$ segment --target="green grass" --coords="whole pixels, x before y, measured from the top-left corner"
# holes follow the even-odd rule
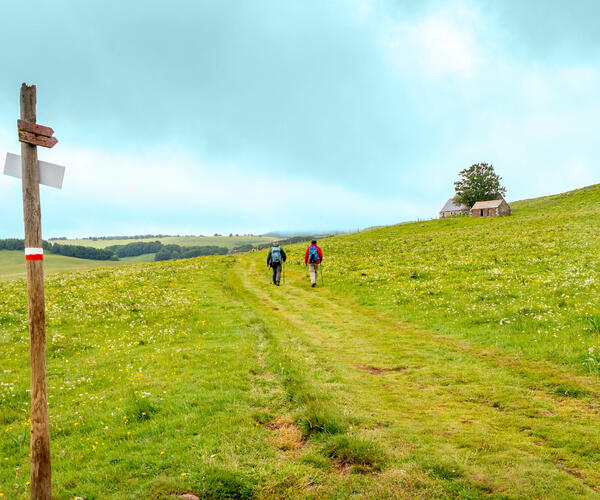
[[[569,366],[577,370],[598,374],[600,369],[600,330],[598,321],[600,298],[600,184],[565,194],[514,203],[512,217],[482,219],[461,217],[402,225],[331,239],[323,242],[328,254],[325,266],[328,287],[364,305],[386,312],[402,320],[454,338],[463,338],[534,359],[546,359]]]
[[[247,244],[257,245],[263,243],[267,243],[273,240],[273,237],[251,236],[185,236],[181,237],[173,236],[172,237],[156,238],[128,239],[101,240],[81,239],[59,240],[56,243],[74,245],[91,246],[97,248],[103,248],[114,245],[124,245],[135,242],[147,242],[160,241],[164,244],[176,244],[182,246],[218,246],[230,249]]]
[[[134,242],[143,241],[149,242],[158,240],[165,244],[177,244],[183,246],[202,246],[213,245],[232,249],[240,245],[249,244],[255,245],[272,241],[273,237],[249,236],[235,236],[231,237],[225,236],[216,237],[212,236],[187,236],[185,237],[175,237],[140,239],[102,240],[75,239],[71,240],[60,240],[56,243],[65,244],[91,246],[98,248],[103,248],[113,245],[123,245]],[[99,261],[75,258],[49,254],[45,254],[45,270],[47,274],[62,272],[85,270],[118,265],[149,262],[153,262],[155,253],[131,257],[125,257],[116,262],[110,261]],[[22,252],[0,250],[0,280],[20,278],[25,277],[25,266]]]
[[[362,472],[379,471],[387,460],[381,450],[373,442],[355,437],[343,436],[338,435],[331,438],[324,447],[323,451],[325,455],[338,461],[341,466],[352,466],[354,470]]]
[[[48,377],[54,498],[172,498],[189,491],[202,498],[599,498],[600,431],[598,361],[598,234],[600,190],[594,187],[579,192],[514,204],[514,216],[502,219],[460,218],[403,225],[323,240],[326,285],[311,289],[301,261],[304,245],[289,246],[285,285],[270,286],[264,252],[50,274],[46,280]],[[0,280],[0,493],[10,499],[28,498],[29,385],[25,282]]]
[[[154,258],[154,254],[149,254],[137,257],[124,258],[119,261],[100,261],[75,258],[52,254],[46,254],[44,257],[44,264],[45,274],[51,274],[75,271],[82,271],[102,267],[111,267],[142,262],[151,262]],[[7,280],[20,278],[24,278],[26,275],[24,254],[23,251],[16,251],[0,250],[0,280]]]

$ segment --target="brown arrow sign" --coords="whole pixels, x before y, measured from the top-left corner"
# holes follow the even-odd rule
[[[52,148],[58,141],[53,135],[54,132],[52,128],[23,120],[18,120],[17,124],[18,126],[18,133],[19,141],[42,147]]]

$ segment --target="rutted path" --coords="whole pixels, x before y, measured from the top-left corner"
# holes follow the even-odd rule
[[[415,329],[381,313],[358,305],[323,288],[311,289],[306,278],[297,272],[288,272],[286,286],[276,287],[267,284],[266,274],[255,269],[255,260],[240,258],[232,271],[240,286],[242,298],[282,327],[278,329],[278,340],[314,371],[314,375],[324,381],[328,392],[353,424],[353,432],[385,443],[391,454],[391,464],[382,474],[397,477],[399,483],[424,474],[461,478],[477,486],[482,495],[497,494],[512,497],[579,498],[600,496],[600,419],[598,408],[600,385],[596,379],[573,375],[564,368],[541,362],[530,362]],[[575,388],[578,398],[558,394],[563,386]]]

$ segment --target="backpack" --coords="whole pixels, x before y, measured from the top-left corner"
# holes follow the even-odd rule
[[[316,246],[310,246],[309,249],[308,261],[311,263],[315,263],[319,261],[320,257]]]
[[[281,253],[281,249],[278,245],[278,247],[272,247],[271,252],[271,261],[272,263],[276,263],[281,262],[282,258]]]

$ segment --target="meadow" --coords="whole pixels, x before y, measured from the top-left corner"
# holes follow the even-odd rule
[[[248,244],[259,245],[273,241],[273,237],[251,236],[173,236],[172,237],[154,238],[97,240],[87,239],[57,240],[56,243],[67,245],[78,245],[99,248],[104,248],[114,245],[125,245],[136,242],[147,242],[160,241],[164,244],[176,244],[184,247],[193,246],[217,246],[227,248],[231,250],[239,246]],[[155,253],[145,254],[134,257],[123,257],[117,262],[88,259],[83,259],[51,254],[47,253],[45,263],[45,270],[47,274],[63,272],[84,270],[146,262],[154,262]],[[0,280],[20,278],[25,277],[25,265],[22,252],[0,250]]]
[[[324,282],[312,290],[302,263],[304,245],[289,246],[283,286],[271,286],[263,252],[50,274],[47,279],[48,375],[54,497],[60,499],[174,498],[188,492],[203,498],[600,498],[600,461],[598,275],[600,186],[513,204],[514,216],[501,219],[471,219],[464,217],[408,224],[320,240],[325,255]],[[0,498],[28,498],[29,385],[25,282],[17,279],[0,281],[0,336],[2,369],[0,377]]]
[[[135,257],[122,258],[120,261],[105,261],[81,259],[52,254],[45,255],[45,274],[51,274],[92,269],[102,267],[109,267],[142,262],[150,262],[154,260],[154,254],[148,254]],[[16,251],[0,250],[0,280],[10,280],[20,278],[24,278],[26,275],[25,263],[23,251]]]
[[[513,217],[478,219],[465,216],[397,226],[330,240],[327,244],[330,257],[327,261],[328,286],[363,305],[381,309],[401,319],[442,334],[505,349],[511,353],[567,365],[580,372],[600,374],[600,236],[600,184],[581,190],[513,204]]]
[[[99,239],[95,240],[89,239],[72,239],[55,241],[58,243],[72,245],[91,246],[97,248],[104,248],[114,245],[124,245],[136,242],[148,242],[159,241],[165,245],[170,244],[174,244],[182,246],[216,246],[228,248],[230,250],[236,247],[249,244],[254,245],[258,245],[262,243],[268,243],[272,241],[274,237],[254,236],[166,236],[168,237],[152,238],[126,239]]]

